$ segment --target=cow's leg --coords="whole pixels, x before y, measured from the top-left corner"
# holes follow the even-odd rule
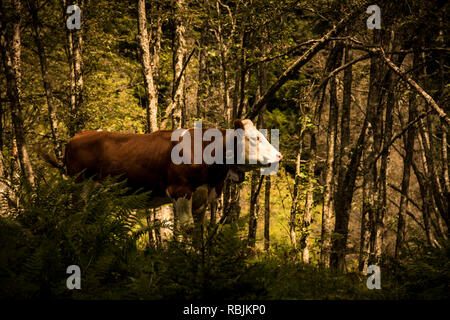
[[[175,200],[174,203],[175,215],[177,220],[180,224],[181,225],[186,225],[192,223],[192,199],[188,199],[187,197],[183,197]]]
[[[192,208],[192,212],[194,223],[194,227],[193,242],[195,248],[200,248],[201,243],[203,235],[203,231],[205,215],[208,203],[208,190],[207,186],[202,186],[197,188],[193,195]]]
[[[192,233],[192,198],[182,197],[173,200],[174,210],[174,235],[177,240],[179,234],[187,235]]]

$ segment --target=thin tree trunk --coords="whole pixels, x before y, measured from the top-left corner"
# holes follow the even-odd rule
[[[379,57],[373,56],[370,61],[370,70],[369,91],[367,101],[367,115],[369,124],[370,124],[368,133],[370,141],[368,144],[369,149],[366,160],[365,175],[367,175],[367,202],[369,217],[369,224],[370,228],[369,235],[369,264],[376,263],[378,258],[376,254],[377,241],[380,239],[377,236],[380,227],[378,218],[380,205],[378,201],[379,188],[378,181],[377,155],[380,151],[382,146],[383,131],[382,122],[383,107],[381,99],[382,90],[384,83],[384,65]],[[373,44],[378,44],[381,40],[381,36],[380,32],[374,32],[373,39]]]
[[[345,69],[344,74],[342,112],[340,124],[340,142],[339,155],[337,158],[337,182],[335,198],[340,200],[335,203],[335,212],[336,216],[335,225],[335,233],[337,233],[341,236],[333,242],[331,260],[331,264],[340,271],[344,271],[345,265],[345,260],[346,240],[348,236],[348,222],[349,220],[347,216],[350,213],[346,210],[338,210],[343,207],[339,205],[338,202],[342,201],[341,197],[346,187],[344,183],[348,159],[348,148],[350,140],[350,130],[349,126],[350,120],[351,95],[352,83],[352,67],[351,65]],[[352,54],[348,45],[344,49],[344,63],[347,63],[352,60]]]
[[[301,166],[300,168],[301,161],[302,143],[301,134],[300,132],[299,145],[296,160],[296,167],[294,184],[293,191],[293,196],[290,214],[289,225],[289,231],[291,244],[294,250],[297,251],[297,238],[296,234],[297,220],[297,216],[299,205],[299,198],[300,180]]]
[[[158,86],[160,75],[160,61],[161,45],[162,25],[161,10],[159,2],[153,2],[151,5],[151,29],[150,44],[151,65],[153,73],[154,86],[157,94],[158,92]],[[158,102],[158,96],[156,93],[156,105]]]
[[[444,194],[445,182],[444,187],[439,178],[436,161],[438,160],[435,155],[434,136],[429,132],[433,132],[431,117],[427,117],[425,125],[421,118],[418,123],[419,133],[418,137],[422,148],[422,152],[423,164],[431,192],[438,224],[443,224],[447,230],[445,235],[448,237],[450,228],[450,224],[448,202],[448,194]],[[419,65],[423,67],[418,71],[418,78],[427,76],[425,67],[426,61],[425,56],[421,53],[421,60]],[[433,110],[437,111],[441,121],[446,119],[441,116],[433,103],[426,99],[428,103],[426,106],[427,113],[430,109],[430,105]],[[446,126],[450,126],[449,122]],[[420,89],[424,92],[426,90]],[[410,83],[413,87],[415,86]]]
[[[32,19],[33,28],[34,32],[34,38],[38,52],[40,62],[43,85],[46,97],[47,103],[48,118],[53,145],[53,148],[56,158],[60,160],[62,159],[62,148],[61,144],[58,139],[58,124],[56,114],[56,107],[54,103],[52,86],[49,78],[47,57],[44,45],[42,40],[41,23],[39,19],[38,10],[34,1],[28,0],[29,7]]]
[[[206,105],[208,89],[208,66],[207,43],[207,37],[209,25],[207,18],[206,21],[202,25],[202,31],[200,37],[198,56],[198,60],[199,68],[198,66],[197,88],[196,105],[197,117],[202,118],[206,118]]]
[[[7,184],[5,184],[1,179],[0,181],[0,217],[6,217],[8,214],[8,199],[7,195],[8,191]],[[4,166],[4,162],[2,150],[0,150],[0,178],[4,179],[5,177],[6,179],[6,171]]]
[[[70,73],[69,78],[70,78],[69,107],[69,119],[68,128],[69,136],[74,136],[76,132],[76,127],[75,125],[77,116],[76,113],[75,79],[75,72],[73,60],[74,60],[73,39],[73,35],[70,29],[66,29],[66,51]],[[67,0],[62,0],[62,8],[63,16],[62,16],[64,24],[66,23],[67,16],[66,12],[67,8]]]
[[[259,196],[264,176],[260,177],[259,170],[253,170],[251,174],[251,185],[249,213],[249,229],[248,236],[249,246],[254,247],[256,242],[257,223],[257,219],[259,215],[260,203],[260,196]],[[260,114],[257,119],[257,127],[261,127],[264,122],[263,116],[264,115]],[[260,87],[261,89],[261,82]]]
[[[426,177],[419,169],[415,163],[413,158],[411,164],[415,175],[418,182],[420,192],[422,200],[421,210],[425,228],[428,241],[434,246],[444,239],[443,233],[440,226],[439,221],[439,217],[437,214],[437,210],[433,204],[433,199],[431,195],[431,188],[429,187],[429,183]],[[432,212],[436,215],[436,220],[432,216]],[[420,135],[417,136],[419,141],[421,140]]]
[[[234,85],[233,92],[232,111],[232,116],[230,121],[235,121],[233,120],[237,118],[238,107],[239,109],[240,89],[240,83],[239,78],[240,80],[240,74],[239,72],[235,72],[234,75]]]
[[[216,225],[217,215],[218,204],[218,200],[215,200],[210,203],[210,227],[214,227]]]
[[[264,202],[265,200],[264,209],[264,247],[265,251],[268,251],[270,247],[270,198],[271,182],[271,178],[269,174],[265,178],[265,193]]]
[[[362,188],[362,206],[361,213],[360,236],[360,240],[358,262],[358,271],[363,272],[366,270],[367,266],[369,251],[369,244],[370,218],[369,220],[370,211],[369,213],[370,208],[367,191],[367,175],[364,175],[363,179]],[[364,156],[363,161],[364,167],[368,166],[365,165],[367,161]]]
[[[339,109],[337,98],[337,81],[335,77],[330,78],[330,99],[329,116],[327,136],[327,151],[326,160],[325,179],[323,197],[322,226],[321,241],[322,239],[321,262],[325,267],[330,267],[331,246],[332,242],[331,235],[333,228],[333,223],[332,219],[333,215],[333,200],[335,173],[335,153],[337,133],[337,128]],[[335,69],[341,64],[343,47],[336,45],[330,53],[328,69],[330,71]]]
[[[333,170],[334,164],[334,158],[335,136],[336,132],[331,123],[330,123],[329,130],[327,137],[327,149],[326,168],[323,198],[322,225],[321,240],[322,238],[321,259],[322,264],[326,267],[330,267],[331,243],[331,233],[333,228],[332,221],[332,209],[333,201],[332,197],[333,187],[333,180],[334,174]],[[333,122],[334,112],[330,110],[330,121]]]
[[[340,124],[340,145],[338,165],[339,170],[338,173],[338,185],[342,185],[344,179],[345,173],[344,166],[346,165],[348,158],[348,149],[350,142],[350,126],[349,128],[350,121],[351,99],[352,88],[353,78],[353,69],[351,65],[344,70],[343,89],[343,93],[342,112]],[[353,59],[352,52],[349,45],[344,48],[344,63],[348,63]]]
[[[0,90],[0,178],[5,180],[6,176],[5,164],[3,154],[4,141],[3,128],[4,111],[3,107],[1,93],[2,93]],[[0,216],[6,216],[8,212],[8,189],[7,184],[0,180]]]
[[[240,101],[235,118],[241,118],[243,114],[244,105],[246,100],[245,99],[245,90],[248,74],[246,66],[246,54],[245,50],[246,42],[246,37],[247,35],[245,29],[242,32],[240,41],[239,66],[239,81],[240,97],[239,101]],[[264,93],[260,92],[259,97]],[[267,85],[263,86],[267,88]],[[260,109],[262,110],[264,108],[264,107]]]
[[[84,87],[83,68],[82,50],[83,42],[82,29],[78,30],[75,29],[73,32],[73,51],[74,57],[73,57],[75,81],[75,99],[76,121],[76,132],[80,132],[84,127],[85,117],[83,108],[84,98],[83,91]],[[80,9],[84,11],[84,0],[82,0],[80,4]],[[81,25],[84,26],[84,20],[82,20]]]
[[[240,204],[240,184],[233,183],[231,180],[227,179],[225,182],[223,195],[222,217],[226,217],[225,218],[224,222],[228,224],[235,222],[239,219],[240,215],[240,209],[241,211]]]
[[[444,182],[444,188],[445,193],[449,198],[450,188],[449,168],[448,151],[448,143],[447,134],[448,128],[447,128],[443,125],[441,126],[442,134],[442,146],[441,144],[442,151],[441,149],[442,155],[442,174]]]
[[[250,200],[249,213],[249,225],[248,238],[249,246],[254,247],[256,240],[257,218],[259,210],[259,187],[258,189],[259,173],[254,169],[251,176],[251,190],[250,194],[251,196]]]
[[[303,144],[304,134],[306,130],[307,119],[308,115],[303,109],[301,103],[299,103],[299,110],[301,115],[301,119],[299,137],[298,148],[296,160],[294,184],[292,194],[292,201],[290,213],[289,226],[289,231],[291,244],[295,252],[299,251],[298,250],[297,235],[298,219],[298,214],[300,206],[300,196],[301,174],[301,157],[303,150]]]
[[[413,156],[411,159],[411,165],[418,183],[419,188],[422,201],[422,205],[420,206],[413,201],[409,196],[402,194],[408,202],[414,205],[421,213],[427,240],[429,244],[435,247],[440,245],[436,239],[441,239],[442,234],[438,223],[435,222],[430,212],[437,212],[437,210],[433,204],[433,199],[430,193],[431,188],[428,179],[426,178],[427,174],[427,169],[424,165],[424,173],[420,172],[418,167],[415,162]],[[415,123],[422,118],[419,116],[413,121],[406,126],[400,112],[398,115],[402,127],[409,129],[412,127],[411,123]],[[401,194],[401,190],[392,185],[389,186]],[[397,150],[402,157],[405,163],[406,154],[401,153]],[[417,135],[418,140],[420,145],[422,145],[421,140],[421,136]],[[403,137],[405,147],[407,144],[407,137]],[[418,153],[425,159],[423,152]],[[429,114],[428,112],[423,114]]]
[[[396,234],[395,253],[395,257],[398,257],[406,237],[405,216],[408,209],[408,195],[410,180],[410,171],[414,149],[414,141],[416,133],[413,126],[408,129],[405,145],[405,156],[403,160],[403,173],[401,185],[400,203],[399,206],[397,230]],[[411,122],[416,116],[416,104],[415,93],[410,93],[408,112],[408,122]],[[418,62],[415,54],[413,65],[416,66]]]
[[[269,251],[270,245],[270,202],[271,180],[271,176],[267,175],[265,178],[264,197],[264,249],[266,252]],[[258,77],[259,81],[259,95],[266,90],[268,83],[268,79],[267,64],[263,63],[258,66],[259,73]],[[265,29],[263,36],[263,40],[261,42],[262,51],[265,56],[269,50],[267,33]],[[265,112],[267,108],[263,108],[262,114],[260,115],[261,119],[261,126],[263,129],[267,129],[266,118]],[[272,139],[267,131],[267,140]]]
[[[298,250],[297,231],[299,219],[298,215],[300,208],[301,185],[302,179],[301,165],[305,133],[311,130],[310,135],[311,139],[310,144],[310,153],[315,147],[315,137],[314,128],[308,129],[307,124],[309,113],[309,109],[307,106],[311,103],[311,99],[307,99],[307,103],[300,102],[299,107],[301,118],[298,149],[297,154],[296,161],[294,185],[292,193],[292,201],[289,224],[290,238],[292,246],[295,252]],[[303,251],[307,250],[307,234],[304,230],[305,224],[308,224],[308,220],[310,220],[310,212],[308,212],[308,204],[306,199],[305,210],[301,227],[300,249]],[[308,179],[308,185],[312,181]],[[312,165],[311,163],[312,159],[311,158],[309,164]],[[309,96],[308,92],[305,96]],[[311,168],[309,166],[308,173]]]
[[[17,145],[17,153],[20,166],[23,176],[29,186],[34,186],[34,175],[32,166],[28,154],[22,116],[21,89],[21,73],[20,69],[21,59],[21,38],[20,30],[22,5],[20,0],[14,0],[14,13],[11,42],[8,43],[2,4],[0,8],[0,47],[2,55],[2,61],[6,76],[7,88],[7,92],[10,102],[10,109],[13,126],[14,138]]]
[[[314,187],[314,171],[316,151],[316,139],[314,129],[310,129],[310,148],[309,152],[310,154],[310,158],[308,161],[308,181],[306,193],[305,206],[302,227],[301,247],[302,251],[302,260],[305,264],[310,262],[309,242],[310,236],[310,228],[312,216],[313,199]]]
[[[377,114],[382,115],[384,108],[385,112],[384,123],[381,119],[379,134],[381,141],[377,143],[378,153],[381,148],[383,150],[381,158],[378,180],[378,192],[376,214],[376,223],[377,227],[375,236],[376,240],[374,251],[374,254],[377,260],[381,257],[384,244],[384,237],[385,229],[384,224],[387,206],[387,170],[389,154],[389,144],[392,138],[393,118],[393,111],[395,103],[396,76],[397,75],[390,70],[388,68],[384,74],[379,100]],[[389,34],[389,46],[391,49],[394,47],[395,35],[392,30]],[[394,58],[395,63],[401,64],[404,59],[405,55],[398,55]],[[382,148],[378,145],[382,142]],[[374,160],[374,165],[376,165],[376,160]]]
[[[83,72],[82,47],[83,43],[82,31],[84,26],[84,21],[81,16],[81,29],[75,29],[71,30],[67,29],[67,52],[70,71],[70,119],[68,127],[69,135],[72,136],[81,131],[84,126],[85,116],[82,109],[83,105],[83,89],[84,85]],[[63,0],[63,11],[64,25],[67,18],[66,10],[67,8],[67,1]],[[82,13],[84,9],[84,0],[82,0],[79,5]]]
[[[155,240],[153,236],[153,229],[154,223],[152,223],[152,216],[151,211],[153,211],[156,209],[146,209],[146,217],[148,232],[148,242],[147,246],[153,248],[155,248]]]
[[[172,128],[184,127],[186,112],[184,102],[184,98],[185,76],[183,70],[186,55],[185,24],[184,26],[185,5],[184,0],[176,0],[176,5],[174,19],[175,28],[173,38],[173,75],[172,100],[174,104],[172,118]]]
[[[145,0],[138,0],[138,28],[139,36],[140,56],[146,96],[145,102],[146,116],[146,124],[147,122],[146,132],[149,133],[158,130],[157,111],[158,104],[157,103],[157,91],[154,79],[154,59],[151,54],[150,49],[150,43],[152,40],[149,35],[147,27],[146,7]]]

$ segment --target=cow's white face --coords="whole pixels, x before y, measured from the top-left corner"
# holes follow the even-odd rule
[[[245,152],[245,164],[258,167],[265,166],[280,162],[282,159],[282,155],[276,149],[266,138],[253,124],[251,120],[247,119],[243,120],[236,120],[235,125],[235,130],[240,128],[244,130]]]

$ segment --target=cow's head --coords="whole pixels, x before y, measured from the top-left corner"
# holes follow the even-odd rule
[[[251,120],[247,119],[241,120],[237,119],[234,123],[235,134],[237,145],[241,144],[240,147],[243,153],[244,163],[241,161],[236,161],[236,165],[230,173],[231,180],[237,180],[237,176],[239,176],[238,180],[242,180],[242,171],[248,171],[255,168],[266,167],[270,167],[271,165],[278,164],[283,158],[281,154],[254,125]]]

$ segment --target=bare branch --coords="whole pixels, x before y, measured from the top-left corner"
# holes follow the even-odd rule
[[[314,91],[313,95],[316,95],[319,90],[327,83],[330,78],[334,76],[338,73],[354,64],[363,60],[369,59],[371,56],[371,54],[366,54],[347,63],[343,65],[329,73],[329,75],[325,78],[322,81],[319,85]]]
[[[340,33],[348,23],[361,13],[361,8],[358,9],[349,14],[338,22],[331,30],[316,42],[301,56],[289,67],[282,74],[272,85],[253,105],[250,112],[245,117],[253,120],[267,102],[269,98],[273,96],[281,87],[290,78],[303,66],[308,62],[330,41],[332,37]]]

